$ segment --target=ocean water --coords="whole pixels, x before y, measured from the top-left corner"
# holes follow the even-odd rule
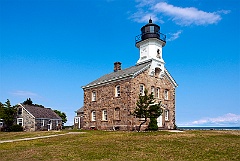
[[[179,130],[240,130],[240,127],[178,127]]]

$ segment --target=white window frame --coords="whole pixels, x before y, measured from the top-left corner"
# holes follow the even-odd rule
[[[153,95],[154,97],[155,93],[155,87],[153,85],[151,88],[151,92]]]
[[[140,95],[143,96],[144,96],[144,88],[145,88],[143,84],[140,84],[140,88],[139,86],[140,90]]]
[[[160,98],[160,88],[157,88],[156,91],[156,97],[159,98]]]
[[[102,119],[103,121],[107,121],[107,110],[105,109],[103,110],[102,111]]]
[[[78,123],[78,117],[75,117],[75,123]]]
[[[120,85],[117,85],[115,88],[115,97],[120,97],[121,93],[120,95]]]
[[[164,112],[165,117],[165,121],[168,121],[169,119],[169,110],[165,110],[165,114]]]
[[[164,92],[164,99],[167,100],[169,99],[169,90],[165,89]]]
[[[92,111],[91,114],[91,121],[96,121],[96,111]]]
[[[18,125],[23,126],[23,118],[17,118],[17,123]],[[20,120],[21,120],[21,121],[20,122]],[[20,124],[21,124],[22,125],[20,125]]]
[[[92,91],[92,101],[96,101],[96,91]]]

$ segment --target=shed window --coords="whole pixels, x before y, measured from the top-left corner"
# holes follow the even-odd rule
[[[17,124],[21,126],[23,126],[23,118],[17,118]]]
[[[18,115],[21,115],[22,113],[22,108],[18,108]]]

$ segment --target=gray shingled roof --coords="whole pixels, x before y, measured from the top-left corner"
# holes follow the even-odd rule
[[[77,113],[84,112],[84,106],[80,108],[76,111],[75,112]]]
[[[133,77],[137,75],[149,67],[151,63],[151,62],[152,61],[141,64],[130,67],[123,70],[121,70],[107,74],[94,81],[90,83],[85,86],[81,87],[84,88],[82,89],[92,87],[98,85],[104,84],[110,82],[129,77]]]
[[[35,106],[25,105],[21,104],[24,108],[36,118],[41,118],[56,119],[61,119],[61,117],[56,114],[51,108],[44,108]]]

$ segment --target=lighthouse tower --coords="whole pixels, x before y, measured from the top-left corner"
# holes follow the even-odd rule
[[[138,49],[139,47],[140,55],[138,62],[137,60],[137,65],[147,62],[151,61],[152,62],[151,66],[150,75],[154,75],[154,72],[155,74],[157,69],[160,74],[159,76],[163,75],[164,71],[164,65],[165,63],[162,57],[162,48],[165,46],[166,42],[166,35],[160,33],[160,26],[151,22],[153,21],[150,19],[148,24],[147,24],[141,28],[141,34],[137,36],[136,36],[135,40],[136,44],[135,44]]]

